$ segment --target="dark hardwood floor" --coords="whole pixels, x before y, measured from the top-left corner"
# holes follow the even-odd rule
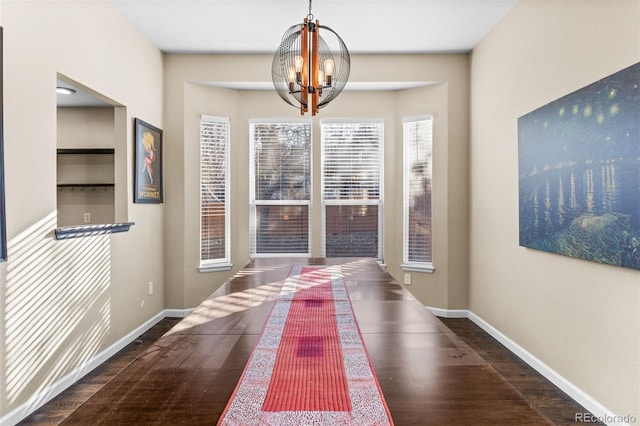
[[[455,319],[439,318],[442,322],[482,357],[503,377],[521,393],[525,396],[529,402],[539,410],[551,421],[557,425],[584,425],[584,422],[576,422],[576,415],[589,412],[565,393],[506,348],[469,319]],[[595,422],[590,424],[603,426],[604,423]]]
[[[369,263],[359,264],[349,263],[346,267],[346,282],[362,334],[388,405],[396,425],[530,425],[544,424],[573,425],[576,414],[585,410],[470,321],[465,319],[437,319],[390,276]],[[60,424],[215,424],[240,376],[286,272],[281,261],[257,260],[224,285],[184,320],[165,319],[102,365],[26,419],[21,424],[55,425]],[[321,264],[326,260],[296,259],[289,262]]]
[[[144,353],[155,342],[181,320],[181,318],[165,318],[153,327],[117,353],[108,360],[85,376],[63,392],[51,400],[20,423],[22,425],[58,425],[66,419],[71,413],[85,402],[114,377],[123,370],[140,355]]]

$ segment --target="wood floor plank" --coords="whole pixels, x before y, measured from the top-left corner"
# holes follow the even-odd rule
[[[104,369],[101,379],[80,384],[26,420],[23,424],[215,424],[235,388],[291,264],[341,265],[352,303],[371,360],[392,416],[397,425],[541,425],[568,420],[570,411],[583,409],[567,403],[566,398],[524,378],[533,376],[526,369],[523,377],[511,370],[523,368],[510,358],[498,359],[499,349],[486,340],[486,333],[468,327],[468,323],[456,323],[459,330],[457,335],[426,309],[392,277],[371,260],[353,259],[257,259],[217,290],[187,317],[176,324],[165,335],[146,345],[138,357]],[[500,368],[507,374],[513,374],[517,387],[501,375]],[[118,368],[123,370],[111,378],[108,374]]]

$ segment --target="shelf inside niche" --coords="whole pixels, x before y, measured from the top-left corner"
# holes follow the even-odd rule
[[[62,155],[71,155],[75,154],[88,155],[112,155],[115,153],[115,149],[111,148],[57,148],[57,154]]]
[[[69,226],[57,228],[54,231],[54,236],[56,240],[86,237],[116,233],[124,232],[128,232],[131,226],[135,224],[134,222],[123,222],[125,223],[103,224],[82,225],[74,226]]]
[[[91,188],[93,189],[98,188],[102,188],[106,190],[108,188],[114,188],[116,184],[112,183],[57,183],[57,187],[61,190],[65,188],[72,188],[76,187],[83,188]]]

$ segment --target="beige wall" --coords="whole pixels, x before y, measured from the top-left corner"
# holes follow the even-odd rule
[[[166,178],[169,182],[165,244],[166,250],[167,308],[189,308],[197,305],[231,275],[249,261],[248,205],[249,189],[249,120],[253,118],[300,118],[299,112],[285,103],[274,92],[239,91],[203,86],[204,82],[268,81],[271,56],[227,56],[165,55],[165,122],[168,141]],[[396,81],[439,82],[434,85],[406,91],[344,92],[313,119],[314,145],[313,149],[314,169],[312,223],[312,255],[320,256],[321,215],[320,204],[320,121],[324,118],[383,118],[385,123],[385,161],[384,260],[393,275],[402,277],[402,177],[402,117],[434,114],[436,138],[434,151],[439,163],[434,170],[436,231],[434,237],[436,270],[432,275],[412,272],[413,284],[410,289],[426,304],[443,308],[462,308],[467,304],[467,271],[468,151],[468,57],[464,55],[418,55],[414,56],[352,56],[352,81]],[[227,116],[231,123],[231,225],[233,270],[229,272],[198,273],[199,212],[199,114]]]
[[[517,118],[535,109],[615,72],[640,61],[640,1],[520,1],[511,12],[475,50],[472,57],[471,152],[471,226],[470,309],[610,410],[619,415],[630,414],[640,418],[640,286],[638,272],[518,247],[518,181]]]
[[[163,205],[133,205],[132,198],[133,117],[139,117],[162,128],[162,55],[109,2],[3,1],[0,6],[4,36],[4,93],[5,163],[8,247],[9,261],[0,265],[0,417],[4,416],[75,369],[164,309],[162,256],[163,250]],[[50,236],[56,225],[56,80],[59,73],[88,87],[124,106],[116,108],[114,123],[122,129],[115,132],[117,204],[117,218],[137,222],[128,233],[55,242]],[[154,280],[156,293],[148,297],[146,284]]]

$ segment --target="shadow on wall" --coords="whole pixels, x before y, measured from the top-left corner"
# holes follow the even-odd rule
[[[4,388],[2,406],[10,409],[32,398],[28,403],[36,408],[49,397],[47,390],[57,381],[93,358],[99,352],[110,326],[110,248],[108,235],[61,241],[55,241],[50,234],[56,226],[56,213],[54,212],[8,242],[7,270],[1,314],[4,318],[3,343],[1,347],[4,374],[0,383]]]

